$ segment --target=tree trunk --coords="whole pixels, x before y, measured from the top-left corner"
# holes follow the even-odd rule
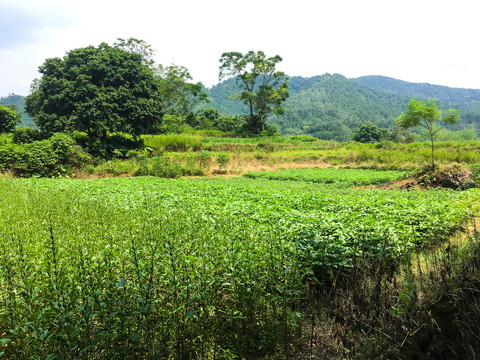
[[[431,141],[432,160],[432,172],[436,171],[435,170],[435,166],[434,153],[434,135],[432,131],[430,131]]]

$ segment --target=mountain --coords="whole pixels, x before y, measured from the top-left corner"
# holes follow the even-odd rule
[[[453,108],[460,111],[461,122],[450,129],[474,128],[480,135],[480,90],[452,88],[444,86],[411,83],[382,76],[366,76],[354,79],[350,79],[338,74],[326,74],[307,78],[296,76],[289,78],[289,98],[284,102],[285,112],[282,116],[271,116],[268,121],[277,125],[283,135],[308,134],[321,139],[330,140],[347,141],[361,125],[370,122],[379,127],[393,129],[394,119],[406,110],[406,103],[413,97],[424,99],[431,97],[438,99],[441,109]],[[246,114],[248,110],[244,105],[230,98],[238,91],[235,87],[235,78],[230,78],[206,90],[211,102],[201,106],[205,108],[214,108],[224,115]],[[35,126],[33,120],[25,113],[23,96],[11,94],[0,99],[0,104],[14,104],[22,117],[22,126]]]
[[[412,83],[388,77],[375,75],[373,76],[366,76],[350,79],[356,82],[374,89],[400,95],[406,96],[410,98],[433,98],[445,103],[454,104],[463,104],[480,101],[480,90],[476,89],[455,88],[438,85],[434,85],[427,83]]]
[[[407,97],[375,90],[350,80],[339,74],[327,74],[306,78],[296,76],[289,79],[289,98],[284,102],[285,114],[271,117],[269,122],[277,124],[283,135],[308,134],[323,139],[344,141],[349,140],[353,132],[363,124],[370,122],[380,127],[393,128],[393,119],[406,110]],[[229,79],[206,90],[212,100],[204,107],[213,107],[225,115],[230,114],[247,113],[247,108],[231,99],[230,95],[236,92],[234,79]]]
[[[23,127],[28,126],[36,128],[36,124],[34,123],[33,118],[28,115],[25,110],[24,97],[20,95],[10,94],[5,97],[0,97],[0,105],[14,105],[16,110],[22,117],[22,121],[19,125],[19,127]]]
[[[438,105],[443,109],[453,108],[460,110],[461,121],[458,125],[451,127],[452,130],[473,127],[480,133],[480,90],[462,89],[426,84],[416,84],[381,76],[368,76],[355,79],[350,79],[338,74],[327,74],[307,78],[292,76],[289,81],[289,98],[284,102],[285,112],[282,116],[271,116],[268,122],[277,124],[282,134],[286,135],[301,134],[308,134],[321,139],[345,141],[350,139],[354,131],[364,124],[370,122],[379,127],[393,129],[394,119],[406,110],[406,104],[412,97],[424,98],[433,97],[440,100]],[[236,92],[235,85],[235,79],[228,79],[206,90],[212,101],[203,107],[214,107],[224,115],[233,114],[244,114],[248,112],[246,107],[229,97]]]

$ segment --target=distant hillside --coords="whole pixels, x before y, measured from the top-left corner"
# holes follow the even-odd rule
[[[474,127],[480,135],[480,90],[449,88],[449,87],[426,84],[416,84],[381,76],[368,76],[351,80],[339,74],[326,74],[307,78],[295,76],[289,79],[290,95],[284,105],[286,109],[284,116],[271,116],[268,122],[277,124],[283,135],[309,134],[321,139],[345,141],[349,140],[354,132],[363,124],[370,122],[380,127],[392,129],[394,121],[406,108],[405,103],[413,97],[423,98],[432,97],[438,99],[441,108],[446,109],[451,107],[460,111],[461,122],[452,129],[458,129]],[[202,105],[205,108],[213,107],[225,115],[246,114],[247,108],[229,97],[236,92],[234,79],[228,79],[206,90],[212,102]],[[32,118],[24,112],[24,97],[13,94],[0,99],[0,104],[14,104],[22,117],[21,126],[35,126]]]
[[[435,85],[424,83],[413,83],[382,76],[364,76],[362,77],[350,79],[356,82],[374,89],[389,92],[395,94],[406,96],[410,98],[433,98],[445,103],[456,104],[463,104],[480,101],[480,90],[476,89],[453,88],[445,86]]]
[[[25,110],[24,97],[20,95],[10,94],[6,97],[0,97],[0,105],[15,105],[16,110],[22,117],[22,121],[19,125],[19,127],[26,127],[24,126],[37,127],[33,120],[33,118],[28,115]]]
[[[371,76],[354,79],[350,79],[338,74],[326,74],[307,78],[299,77],[293,77],[289,79],[290,95],[284,104],[286,110],[284,115],[271,117],[269,122],[277,124],[282,134],[286,135],[299,134],[308,134],[323,139],[344,141],[349,140],[352,134],[363,124],[370,122],[380,127],[392,129],[394,124],[393,120],[406,110],[405,104],[413,97],[424,98],[433,97],[440,100],[438,105],[444,109],[452,107],[461,111],[461,122],[451,129],[459,129],[472,126],[480,133],[480,101],[475,102],[476,97],[480,98],[480,90],[460,89],[424,84],[415,84],[380,76]],[[236,92],[234,79],[229,79],[207,90],[211,99],[210,103],[203,106],[215,108],[225,115],[247,113],[247,108],[233,100],[229,97]]]
[[[352,81],[339,74],[326,74],[309,78],[293,77],[289,79],[290,95],[285,104],[286,111],[284,115],[271,117],[270,122],[278,125],[282,133],[286,135],[299,134],[308,134],[322,139],[348,141],[353,132],[364,123],[371,122],[379,127],[393,128],[393,119],[405,110],[406,97],[377,91]],[[235,79],[229,79],[207,90],[212,101],[204,107],[213,107],[225,114],[231,114],[246,113],[246,108],[232,100],[229,96],[235,92]]]

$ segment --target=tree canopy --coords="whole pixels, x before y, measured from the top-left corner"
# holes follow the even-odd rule
[[[369,122],[369,123],[362,125],[355,133],[352,138],[352,140],[363,143],[373,143],[383,141],[391,140],[392,136],[391,132],[387,129],[380,128],[376,126]]]
[[[201,83],[195,83],[189,82],[193,79],[189,71],[186,67],[175,65],[165,66],[159,65],[156,70],[159,83],[159,88],[161,95],[165,112],[171,115],[175,115],[184,117],[192,113],[195,106],[200,102],[207,101],[207,93],[203,91],[203,87]]]
[[[14,131],[17,124],[21,122],[21,115],[17,113],[13,105],[0,105],[0,133],[6,133]]]
[[[42,77],[32,84],[32,92],[26,99],[26,109],[41,129],[49,133],[57,132],[84,131],[92,138],[100,141],[106,137],[107,132],[125,132],[135,136],[152,131],[161,119],[164,112],[157,80],[152,69],[145,62],[141,54],[103,43],[96,47],[90,46],[73,50],[67,53],[64,58],[49,58],[39,68]]]
[[[249,114],[246,119],[249,130],[253,133],[259,133],[265,130],[267,117],[272,114],[282,114],[284,111],[282,104],[288,97],[288,79],[284,73],[276,70],[276,65],[283,60],[279,55],[267,58],[265,54],[261,51],[250,51],[245,54],[237,52],[229,52],[223,53],[220,59],[220,69],[219,78],[221,80],[227,77],[235,77],[237,86],[241,90],[232,97],[240,101],[246,105],[249,110]]]
[[[435,99],[430,98],[425,101],[421,101],[414,98],[407,103],[407,112],[403,113],[395,120],[398,125],[406,129],[419,126],[423,127],[427,130],[431,140],[432,158],[432,169],[435,169],[434,148],[434,139],[437,132],[442,129],[445,124],[456,124],[459,120],[459,116],[458,111],[451,109],[447,110],[444,115],[438,107]]]

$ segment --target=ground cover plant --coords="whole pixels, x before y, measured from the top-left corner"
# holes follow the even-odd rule
[[[301,338],[306,321],[305,300],[312,287],[328,288],[334,281],[348,275],[358,259],[364,257],[381,259],[386,268],[394,269],[405,254],[421,245],[436,243],[456,230],[471,215],[480,195],[477,189],[458,192],[441,190],[417,192],[386,191],[327,187],[301,181],[275,181],[245,178],[172,180],[149,177],[92,180],[0,179],[0,303],[1,355],[5,358],[25,359],[30,358],[249,358],[289,352],[291,341]]]
[[[391,181],[397,180],[406,176],[407,172],[391,171],[359,170],[359,169],[312,168],[310,169],[295,169],[279,171],[253,172],[244,173],[244,177],[256,179],[259,178],[274,180],[284,180],[301,181],[324,184],[333,184],[338,187],[339,186],[346,187],[357,186],[374,185]]]

